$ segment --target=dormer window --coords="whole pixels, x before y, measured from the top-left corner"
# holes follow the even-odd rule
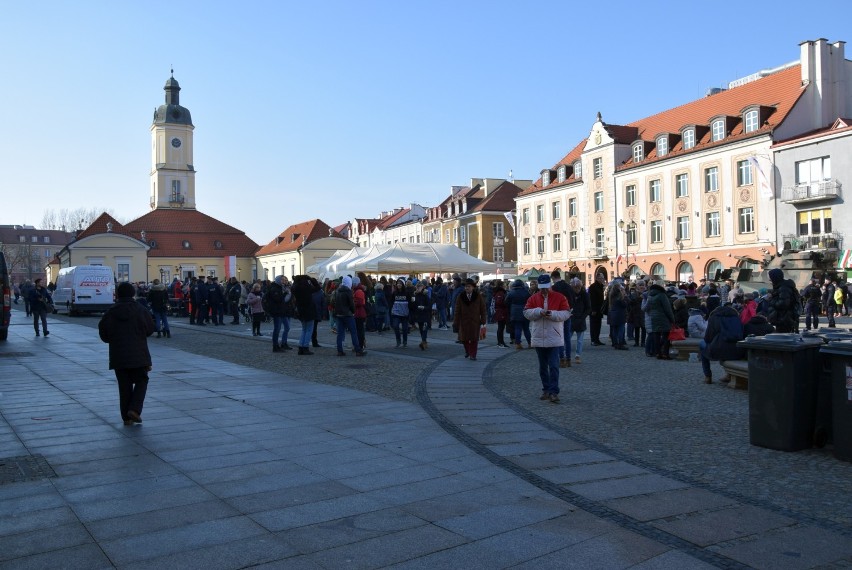
[[[744,123],[744,132],[748,133],[756,131],[759,129],[759,111],[756,109],[749,109],[744,115],[743,121]]]
[[[566,178],[567,167],[565,165],[561,165],[558,169],[557,174],[559,184],[565,182]]]
[[[545,187],[549,185],[550,185],[550,172],[547,170],[543,171],[542,172],[542,186]]]
[[[581,179],[582,177],[582,165],[581,161],[578,161],[574,163],[574,174],[576,179]]]
[[[657,152],[657,156],[665,156],[668,152],[668,137],[664,135],[657,138],[656,142]]]
[[[683,129],[682,134],[683,147],[685,151],[692,148],[695,146],[695,129],[693,128]]]
[[[712,122],[711,126],[712,136],[711,140],[714,142],[721,140],[725,138],[725,119],[717,119]]]
[[[633,149],[633,162],[641,162],[644,158],[644,147],[641,142],[634,145],[632,151]]]

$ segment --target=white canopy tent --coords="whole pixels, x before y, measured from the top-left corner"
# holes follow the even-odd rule
[[[337,276],[341,276],[345,274],[352,274],[359,270],[359,264],[365,263],[389,250],[393,246],[384,244],[382,245],[375,245],[367,249],[359,256],[337,263],[335,269]]]
[[[325,271],[326,266],[337,260],[350,251],[351,250],[336,250],[329,258],[319,261],[305,269],[305,273],[313,276],[317,276],[321,279]]]
[[[347,271],[363,271],[368,273],[389,274],[418,273],[465,273],[494,272],[497,268],[496,264],[473,257],[454,245],[434,244],[427,243],[421,244],[397,243],[384,252],[368,258],[363,256],[346,262]]]

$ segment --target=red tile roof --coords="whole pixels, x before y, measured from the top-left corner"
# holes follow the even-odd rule
[[[93,221],[90,225],[77,235],[77,240],[94,235],[108,233],[107,223],[112,223],[112,228],[111,233],[116,233],[124,235],[130,235],[124,230],[124,226],[107,213],[105,211]]]
[[[393,226],[398,221],[411,211],[409,208],[402,208],[401,210],[389,216],[382,218],[379,224],[375,226],[383,230],[387,229]]]
[[[606,131],[620,144],[629,144],[639,139],[655,144],[655,136],[664,132],[679,135],[682,128],[689,125],[707,126],[712,118],[719,116],[733,117],[736,121],[730,133],[721,141],[711,142],[711,132],[705,128],[693,148],[684,150],[679,139],[664,157],[657,157],[654,149],[639,163],[632,163],[632,157],[616,170],[621,170],[682,154],[701,150],[749,137],[764,135],[782,123],[805,90],[801,80],[801,65],[796,65],[752,82],[702,98],[625,125],[605,124]],[[741,114],[749,106],[761,106],[770,113],[756,132],[744,133]],[[579,157],[586,142],[584,138],[569,154],[555,165],[553,171],[561,164],[571,164]],[[533,194],[543,189],[539,178],[530,188],[522,192],[520,196]],[[550,187],[560,186],[574,181],[573,174],[563,183],[551,182]]]
[[[498,211],[503,212],[515,210],[515,197],[523,190],[509,181],[504,181],[486,197],[479,201],[473,208],[469,208],[467,212]]]
[[[556,170],[561,165],[566,165],[570,167],[581,158],[582,151],[587,143],[587,139],[583,139],[564,157],[555,165],[552,170]],[[547,187],[550,188],[570,184],[580,180],[583,178],[576,178],[575,174],[572,167],[564,182],[556,182],[557,178],[553,177],[551,184]],[[541,177],[536,182],[520,192],[517,196],[524,196],[536,193],[543,189]]]
[[[150,245],[153,240],[157,244],[148,251],[148,257],[222,257],[232,255],[240,257],[252,257],[259,246],[241,231],[197,210],[191,209],[156,209],[124,225],[122,233],[141,239],[141,232],[146,231],[145,241]],[[184,247],[184,241],[189,242],[189,248]]]
[[[340,234],[321,220],[317,219],[299,223],[290,226],[269,243],[256,251],[255,255],[260,256],[295,251],[304,244],[321,238],[330,237],[345,238]]]
[[[823,136],[852,130],[852,119],[840,117],[836,120],[832,126],[814,130],[798,135],[795,137],[778,142],[770,147],[773,149],[810,139],[818,138]]]

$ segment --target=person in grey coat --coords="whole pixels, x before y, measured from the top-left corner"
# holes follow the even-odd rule
[[[135,292],[132,284],[123,281],[116,289],[117,302],[104,314],[98,325],[99,335],[102,341],[109,344],[109,369],[114,370],[118,385],[120,400],[120,413],[125,426],[143,422],[141,416],[148,385],[148,373],[152,367],[152,361],[147,342],[147,337],[151,336],[156,329],[150,312],[134,300]]]

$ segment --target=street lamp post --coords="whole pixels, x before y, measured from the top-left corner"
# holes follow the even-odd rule
[[[628,234],[632,233],[636,227],[636,223],[632,220],[626,224],[623,219],[618,222],[619,231],[620,230],[624,233],[625,241],[624,239],[625,247],[626,267],[630,266],[629,265],[629,248],[630,242],[628,238]]]

